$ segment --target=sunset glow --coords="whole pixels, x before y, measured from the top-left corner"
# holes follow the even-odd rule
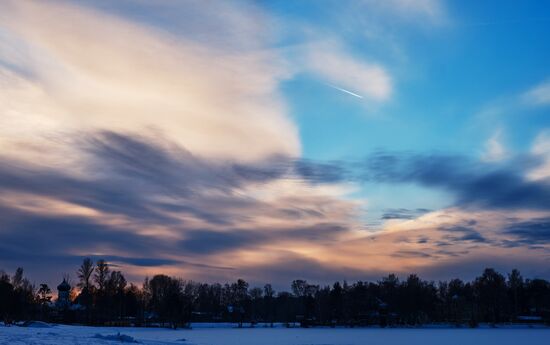
[[[294,278],[323,283],[341,280],[377,279],[389,273],[416,273],[428,279],[472,278],[485,266],[507,272],[516,267],[527,276],[550,278],[550,20],[532,20],[548,11],[548,3],[516,2],[493,9],[494,1],[462,3],[455,1],[112,1],[4,1],[0,2],[0,266],[11,272],[21,265],[34,280],[57,284],[58,272],[72,273],[84,257],[103,258],[126,273],[129,281],[138,282],[157,273],[210,282],[225,282],[241,277],[254,284],[270,282],[285,289]]]

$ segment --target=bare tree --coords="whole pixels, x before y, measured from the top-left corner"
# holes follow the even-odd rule
[[[98,288],[100,291],[104,291],[106,286],[107,281],[109,272],[109,266],[108,264],[105,260],[101,259],[97,261],[95,271],[94,279],[97,284],[98,284]]]
[[[23,276],[23,268],[19,267],[18,267],[13,277],[12,278],[12,283],[13,287],[17,289],[18,288],[22,285],[24,277]]]
[[[94,270],[94,265],[93,261],[89,258],[85,258],[82,263],[77,272],[77,275],[79,279],[78,288],[89,290],[90,288],[90,281],[92,274]]]

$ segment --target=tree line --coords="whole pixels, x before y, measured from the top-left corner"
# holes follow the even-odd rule
[[[297,323],[304,327],[323,326],[390,326],[441,323],[475,327],[480,323],[494,324],[516,322],[550,323],[550,283],[543,279],[524,279],[518,270],[514,270],[506,276],[490,268],[485,269],[480,276],[469,282],[458,279],[437,282],[423,280],[413,273],[402,280],[392,273],[376,282],[358,281],[353,283],[337,282],[330,286],[311,284],[304,280],[293,280],[288,291],[276,292],[269,283],[261,287],[250,287],[245,280],[239,279],[232,283],[201,283],[160,274],[146,279],[141,286],[127,282],[122,272],[112,269],[106,261],[85,258],[76,273],[77,285],[71,288],[67,305],[53,300],[53,291],[47,284],[33,285],[23,274],[23,269],[18,268],[12,277],[0,270],[0,315],[6,323],[25,320],[43,320],[49,322],[77,323],[95,325],[118,325],[184,327],[191,322],[234,322],[239,325],[263,323],[267,326],[277,322],[289,325]]]

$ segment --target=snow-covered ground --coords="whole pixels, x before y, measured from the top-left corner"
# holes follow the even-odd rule
[[[482,344],[526,344],[535,345],[550,344],[550,328],[490,328],[468,329],[440,328],[400,329],[354,328],[356,329],[338,328],[334,329],[266,328],[261,327],[240,329],[229,327],[195,327],[190,330],[175,330],[148,328],[117,328],[73,326],[58,325],[49,328],[19,327],[4,327],[0,325],[0,344],[21,345],[88,345],[127,343],[133,340],[139,343],[149,345],[157,344],[204,345],[353,345],[376,344],[384,345],[405,344],[440,345],[465,344],[469,345]]]

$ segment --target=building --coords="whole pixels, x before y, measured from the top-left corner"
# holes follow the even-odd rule
[[[59,308],[68,308],[71,304],[70,300],[70,296],[71,286],[66,280],[67,279],[63,279],[63,281],[57,286],[58,294],[58,298],[56,302],[56,306]]]

